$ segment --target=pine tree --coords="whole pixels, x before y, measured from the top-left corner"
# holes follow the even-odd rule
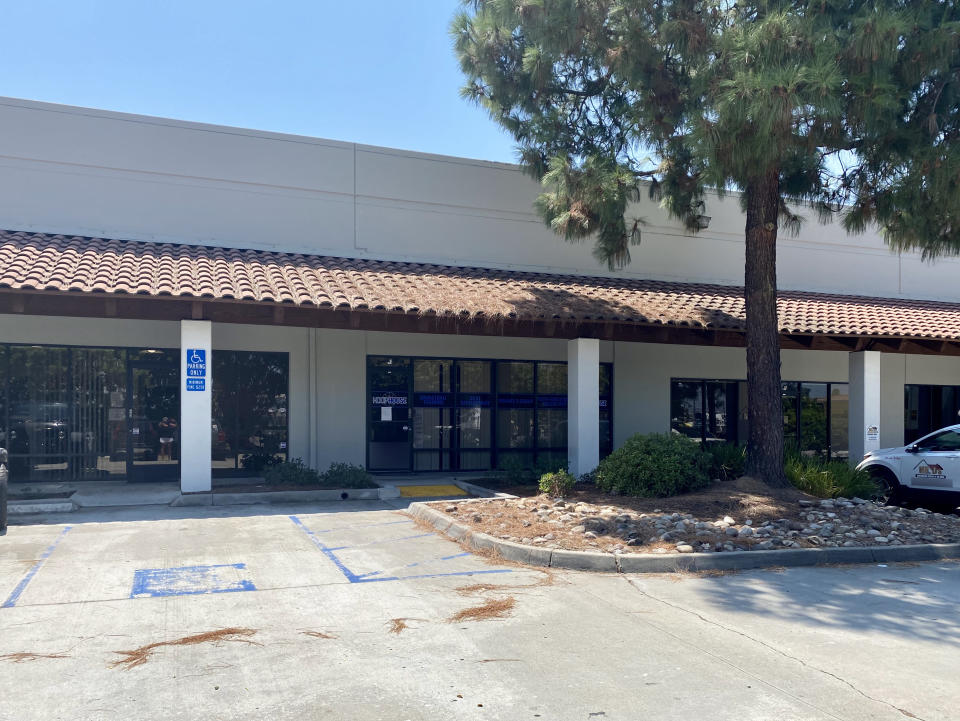
[[[522,165],[545,186],[535,206],[548,225],[567,241],[594,238],[594,255],[613,270],[630,263],[630,246],[639,242],[642,220],[626,216],[644,188],[692,233],[700,229],[706,191],[737,192],[745,213],[745,285],[749,429],[747,472],[774,485],[785,485],[780,390],[779,332],[776,309],[776,248],[779,229],[796,233],[802,220],[797,208],[813,209],[822,222],[836,215],[850,232],[878,225],[893,249],[920,249],[928,258],[960,250],[960,85],[960,8],[951,0],[818,0],[814,2],[700,2],[692,0],[466,0],[450,29],[466,81],[462,95],[483,105],[516,140]]]

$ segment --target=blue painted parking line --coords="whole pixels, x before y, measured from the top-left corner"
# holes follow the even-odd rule
[[[404,580],[411,579],[438,578],[440,577],[463,576],[469,576],[485,574],[492,574],[511,573],[513,569],[485,569],[481,570],[477,570],[428,574],[423,574],[406,576],[400,577]]]
[[[448,576],[464,576],[486,574],[511,573],[513,569],[490,569],[396,576],[382,576],[383,571],[375,571],[359,574],[354,572],[336,555],[335,551],[364,546],[438,535],[434,533],[419,534],[398,539],[393,539],[352,546],[328,547],[320,539],[315,532],[310,529],[296,515],[290,515],[290,520],[304,532],[317,547],[337,568],[347,579],[351,583],[361,583],[415,579],[434,578]],[[444,561],[474,555],[467,552],[430,559]],[[406,566],[407,568],[419,565],[418,561]]]
[[[43,553],[37,561],[31,568],[0,607],[1,608],[9,608],[14,607],[27,586],[47,559],[48,559],[65,535],[71,530],[72,526],[65,526],[61,533],[47,549]]]
[[[425,561],[408,564],[403,567],[408,568],[418,566],[422,563],[437,560],[441,561],[445,561],[454,559],[474,555],[468,552],[465,552],[447,556],[442,556],[429,559]]]
[[[313,543],[326,555],[351,583],[372,582],[392,580],[398,580],[394,577],[370,578],[365,575],[359,575],[355,574],[348,568],[343,563],[335,554],[332,550],[325,546],[313,531],[305,526],[301,520],[294,514],[288,517],[306,533]]]
[[[252,581],[245,579],[237,580],[235,571],[247,569],[244,563],[207,565],[170,568],[136,570],[130,598],[160,597],[250,591],[257,590]]]

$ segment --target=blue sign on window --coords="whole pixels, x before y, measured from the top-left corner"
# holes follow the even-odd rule
[[[466,408],[475,408],[473,407],[488,408],[491,404],[491,398],[490,394],[461,394],[458,399],[458,406]]]
[[[512,394],[510,395],[499,395],[497,401],[500,408],[534,408],[534,396],[530,395],[518,395]]]
[[[540,395],[537,400],[539,408],[547,408],[560,409],[567,408],[568,398],[566,395]]]
[[[453,405],[453,397],[451,393],[435,392],[419,392],[414,394],[414,406],[423,407],[449,407]]]
[[[205,385],[207,370],[206,349],[192,349],[188,348],[186,351],[186,391],[205,391]]]

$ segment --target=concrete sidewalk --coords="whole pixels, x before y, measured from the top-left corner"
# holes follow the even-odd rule
[[[488,476],[482,473],[429,474],[401,474],[374,476],[377,489],[339,489],[300,491],[231,492],[231,487],[263,484],[263,478],[248,477],[215,479],[210,494],[182,494],[178,482],[150,482],[134,483],[123,481],[44,482],[14,484],[8,509],[16,524],[21,517],[71,512],[80,508],[99,508],[149,506],[229,505],[318,502],[342,500],[388,500],[402,496],[404,487],[437,488],[437,494],[422,492],[415,495],[421,500],[437,500],[454,497],[499,495],[483,486]],[[18,493],[29,492],[34,495],[50,494],[48,498],[18,499]],[[57,497],[70,492],[69,498]]]
[[[633,576],[541,571],[487,561],[411,522],[398,501],[250,507],[80,509],[63,522],[12,527],[0,550],[0,718],[21,721],[56,719],[412,719],[679,719],[816,719],[954,719],[960,657],[960,564],[800,569],[706,576],[687,574]],[[224,629],[239,632],[215,642],[151,646],[142,665],[124,668],[122,652]],[[503,619],[449,621],[455,614],[492,600],[515,603]]]

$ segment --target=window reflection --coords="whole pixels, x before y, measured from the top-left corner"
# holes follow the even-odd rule
[[[213,351],[213,387],[211,429],[212,466],[215,470],[228,471],[244,470],[244,457],[268,455],[286,458],[288,451],[288,408],[289,356],[285,353],[238,351]]]

